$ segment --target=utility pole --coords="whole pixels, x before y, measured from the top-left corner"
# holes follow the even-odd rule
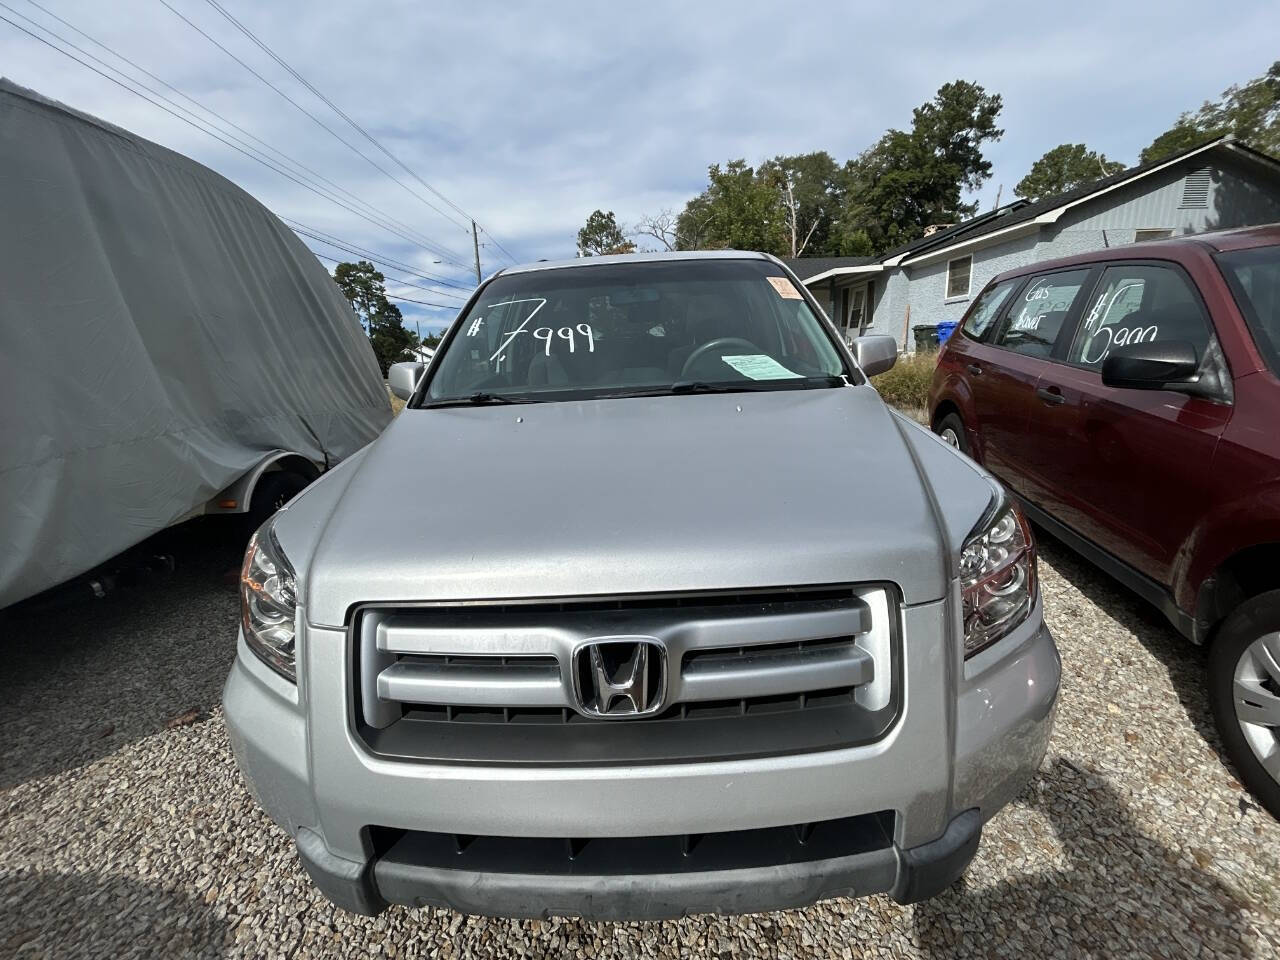
[[[475,267],[477,284],[482,283],[481,269],[479,251],[477,226],[473,219],[471,222],[473,237],[473,244],[475,259]]]

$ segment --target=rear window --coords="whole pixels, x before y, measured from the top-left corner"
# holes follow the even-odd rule
[[[1280,376],[1280,246],[1269,246],[1220,254],[1217,258],[1238,305],[1264,358],[1274,373]]]

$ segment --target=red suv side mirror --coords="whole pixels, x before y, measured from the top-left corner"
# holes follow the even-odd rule
[[[1181,385],[1191,385],[1198,381],[1199,360],[1194,346],[1187,341],[1169,340],[1154,340],[1149,342],[1131,343],[1112,349],[1102,364],[1101,375],[1103,384],[1111,387],[1154,390],[1175,388]]]

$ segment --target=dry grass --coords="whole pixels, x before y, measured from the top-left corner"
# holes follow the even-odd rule
[[[393,415],[397,415],[405,407],[405,402],[392,394],[388,387],[388,394]]]
[[[875,377],[871,381],[886,402],[909,413],[927,409],[929,389],[937,361],[937,351],[920,351],[913,354],[902,354],[892,369]]]

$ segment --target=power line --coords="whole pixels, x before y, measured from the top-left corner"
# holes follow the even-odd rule
[[[438,214],[463,229],[467,228],[379,165],[286,93],[170,4],[167,0],[159,0],[167,9],[263,83],[380,173],[387,177]],[[449,251],[450,256],[461,256]],[[461,267],[462,263],[450,261]]]
[[[467,220],[474,221],[473,217],[424,179],[397,157],[335,103],[312,84],[215,0],[205,0],[221,15],[338,115],[388,158],[439,199]],[[489,231],[484,230],[496,246],[515,263],[515,259]],[[167,0],[160,1],[168,6]]]
[[[461,283],[423,271],[414,265],[382,253],[359,246],[353,241],[322,231],[317,228],[288,217],[281,217],[284,221],[301,233],[330,243],[354,254],[360,254],[370,257],[380,257],[395,269],[400,269],[422,278],[459,289],[471,289],[474,285]]]
[[[227,138],[223,131],[213,129],[193,113],[153,90],[46,27],[41,25],[1,1],[1,7],[74,50],[93,60],[125,79],[118,79],[1,14],[0,19],[32,38],[69,58],[109,81],[231,148],[325,199],[384,229],[390,229],[362,212],[307,182],[256,152],[252,152]],[[177,109],[173,109],[151,97],[158,97]],[[152,95],[148,95],[128,84],[135,84]],[[391,230],[403,239],[416,243],[411,239]],[[424,246],[430,252],[439,256],[438,251]]]
[[[433,242],[412,228],[347,190],[340,185],[280,150],[124,55],[110,46],[89,35],[65,19],[34,0],[27,0],[30,4],[72,31],[205,112],[254,141],[301,172],[299,176],[326,184],[378,217],[378,225],[402,238],[430,250]],[[130,78],[131,82],[138,83],[154,95],[161,97],[177,108],[189,113],[186,109],[158,92]],[[251,150],[258,149],[223,129],[225,134]],[[409,236],[381,223],[381,220],[407,231]],[[104,63],[110,70],[121,72]],[[30,18],[22,17],[30,23],[34,23]],[[93,56],[77,47],[87,56]]]
[[[286,217],[282,219],[299,234],[310,239],[327,244],[350,254],[362,257],[380,265],[411,274],[424,280],[448,287],[468,291],[473,288],[466,285],[455,283],[420,271],[410,265],[384,254],[375,253],[345,240],[324,233]],[[456,296],[456,295],[432,290],[443,295]]]
[[[450,305],[433,303],[395,295],[387,293],[385,296],[390,299],[413,303],[433,307],[455,310],[459,310],[459,305],[455,304]]]
[[[480,231],[490,238],[498,249],[502,251],[511,261],[514,266],[520,262],[500,243],[496,237],[482,227],[479,227]]]
[[[428,302],[395,295],[384,291],[384,296],[389,299],[398,300],[442,309],[455,310],[460,309],[460,304],[444,304]],[[343,262],[332,257],[310,250],[319,259],[326,260],[337,264]],[[387,278],[396,283],[406,283],[404,281]],[[407,284],[411,286],[419,286],[415,284]],[[429,288],[418,287],[425,290]]]
[[[460,301],[464,301],[469,298],[428,287],[397,277],[384,276],[386,282],[418,288],[427,292],[456,298]],[[320,253],[309,247],[310,252],[314,254],[317,258],[337,264],[347,262],[332,256]]]

